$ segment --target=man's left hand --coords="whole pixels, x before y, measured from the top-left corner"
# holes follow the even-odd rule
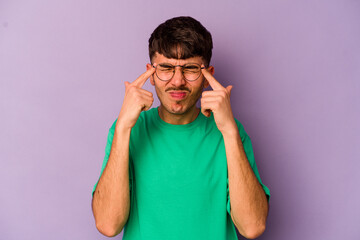
[[[202,73],[210,85],[213,90],[207,91],[202,92],[201,105],[201,111],[205,116],[210,117],[211,112],[213,112],[215,121],[218,128],[222,134],[227,133],[232,133],[237,127],[233,115],[231,107],[230,98],[231,91],[232,89],[232,85],[227,86],[226,88],[221,85],[213,76],[208,70],[202,68]]]

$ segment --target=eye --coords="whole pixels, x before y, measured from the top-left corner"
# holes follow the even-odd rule
[[[189,72],[196,72],[200,71],[200,67],[198,65],[194,64],[188,64],[190,65],[186,65],[183,67],[184,71]]]
[[[159,64],[158,66],[158,70],[163,71],[173,71],[174,67],[173,65],[167,64]]]

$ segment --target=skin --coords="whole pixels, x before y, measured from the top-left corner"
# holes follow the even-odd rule
[[[183,77],[180,68],[176,68],[173,78],[169,81],[162,81],[157,78],[155,73],[150,78],[151,84],[155,86],[156,93],[161,103],[159,107],[159,116],[166,122],[172,124],[186,124],[195,120],[200,111],[196,106],[196,102],[200,97],[203,91],[209,84],[205,79],[203,75],[199,77],[196,81],[190,82],[186,81]],[[169,59],[160,54],[156,53],[152,60],[155,64],[166,63],[174,65],[183,65],[187,63],[197,63],[200,65],[204,64],[201,57],[196,57],[185,59]],[[182,100],[172,97],[171,94],[182,93],[186,95]],[[208,69],[213,75],[214,69],[211,65]],[[147,70],[153,68],[151,64],[147,64]]]
[[[111,237],[115,236],[121,232],[128,219],[130,207],[129,170],[129,149],[130,133],[132,128],[135,124],[141,112],[150,108],[153,102],[153,97],[151,92],[141,89],[146,81],[155,71],[155,69],[150,69],[138,77],[133,83],[125,82],[125,95],[121,110],[119,114],[115,129],[112,146],[108,162],[99,181],[94,193],[92,203],[92,207],[97,229],[106,236]]]
[[[218,128],[222,133],[224,140],[227,159],[229,187],[230,202],[231,208],[231,217],[240,234],[247,238],[253,239],[259,236],[264,232],[266,224],[266,220],[268,212],[268,204],[266,196],[251,167],[247,159],[242,143],[237,126],[234,119],[230,102],[230,95],[232,86],[224,87],[215,79],[211,73],[204,69],[202,73],[209,83],[213,90],[203,92],[201,102],[201,111],[205,116],[209,116],[209,111],[213,112],[215,121]]]
[[[151,64],[147,64],[147,71],[132,83],[126,82],[125,96],[115,129],[114,137],[111,151],[107,165],[99,181],[93,197],[92,206],[97,228],[102,233],[107,236],[115,236],[121,232],[128,218],[130,209],[129,178],[128,172],[129,162],[129,147],[130,133],[141,112],[150,109],[153,102],[152,93],[141,88],[149,77],[151,84],[155,86],[156,92],[161,103],[159,110],[159,116],[166,122],[172,124],[186,124],[194,121],[200,112],[208,117],[213,112],[216,124],[223,136],[224,140],[227,159],[231,210],[231,217],[240,234],[247,238],[255,238],[262,234],[265,229],[266,220],[268,212],[268,203],[264,191],[256,178],[246,157],[238,129],[233,116],[230,101],[231,86],[223,87],[213,76],[215,70],[212,66],[202,70],[202,76],[194,82],[189,82],[184,79],[179,67],[177,67],[173,78],[166,82],[160,80],[156,77],[155,70]],[[202,57],[197,57],[186,59],[169,59],[157,53],[152,60],[155,66],[160,63],[169,63],[173,65],[182,65],[188,63],[197,63],[203,66]],[[201,109],[196,108],[196,102],[201,96]],[[212,91],[202,91],[210,84]]]

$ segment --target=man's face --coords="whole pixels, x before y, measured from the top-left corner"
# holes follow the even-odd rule
[[[204,78],[202,74],[200,76],[197,80],[190,82],[185,79],[183,75],[180,67],[176,67],[174,76],[168,81],[161,81],[154,73],[150,78],[151,84],[155,86],[156,92],[159,99],[163,108],[169,113],[178,115],[180,114],[184,114],[196,108],[196,102],[200,97],[204,88],[208,87],[208,82]],[[204,63],[201,57],[196,57],[185,59],[172,59],[166,58],[163,54],[156,53],[152,60],[153,60],[153,64],[161,64],[165,63],[173,65],[182,65],[192,63],[196,63],[200,65],[204,64]],[[213,67],[209,67],[210,72],[213,73]],[[150,64],[146,64],[148,69],[152,67]]]

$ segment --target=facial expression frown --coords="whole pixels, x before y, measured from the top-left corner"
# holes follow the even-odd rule
[[[196,110],[196,102],[200,97],[204,88],[208,87],[208,82],[204,78],[202,74],[198,79],[192,82],[185,80],[180,67],[176,67],[174,76],[168,81],[161,81],[154,73],[150,78],[151,84],[155,86],[156,92],[161,104],[160,108],[161,111],[165,111],[169,114],[182,115]],[[163,54],[156,53],[151,62],[156,65],[165,63],[173,65],[183,65],[191,63],[196,63],[200,65],[204,64],[201,57],[194,57],[186,59],[174,59],[166,58]],[[207,69],[213,74],[213,68],[212,66]],[[152,64],[147,64],[147,69],[152,68]]]

